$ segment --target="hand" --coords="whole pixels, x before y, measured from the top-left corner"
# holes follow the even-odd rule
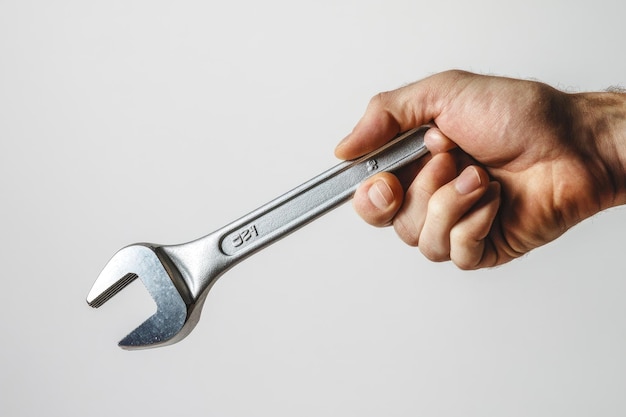
[[[503,264],[555,239],[578,222],[608,207],[625,203],[625,143],[626,95],[617,93],[566,94],[539,82],[485,76],[450,70],[394,91],[379,94],[372,99],[363,117],[334,151],[340,159],[353,159],[382,145],[400,132],[428,123],[433,125],[424,138],[432,156],[419,166],[419,173],[402,180],[390,173],[382,173],[365,182],[356,192],[353,202],[356,211],[367,222],[376,226],[392,225],[399,236],[407,244],[417,246],[426,257],[434,261],[452,260],[461,269],[475,269]]]

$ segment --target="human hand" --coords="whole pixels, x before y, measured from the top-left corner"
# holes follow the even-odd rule
[[[336,147],[335,154],[342,159],[353,159],[382,145],[400,132],[428,123],[434,125],[424,137],[432,156],[419,167],[419,173],[403,180],[389,173],[376,175],[360,186],[353,199],[355,210],[367,222],[376,226],[392,225],[401,239],[409,245],[417,246],[426,257],[434,261],[452,260],[461,269],[475,269],[503,264],[555,239],[575,224],[606,208],[626,202],[624,181],[626,99],[624,94],[612,93],[567,94],[539,82],[478,75],[459,71],[447,71],[393,91],[379,94],[372,99],[364,115],[352,132]]]

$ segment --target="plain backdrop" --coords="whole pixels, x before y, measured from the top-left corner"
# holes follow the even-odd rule
[[[620,0],[438,1],[403,0],[231,1],[60,1],[0,0],[0,250],[2,277],[0,295],[0,415],[5,416],[378,416],[622,416],[626,414],[626,278],[623,267],[626,211],[617,208],[587,220],[556,241],[503,267],[466,273],[447,263],[431,264],[415,249],[403,245],[390,230],[367,227],[347,204],[229,271],[210,292],[198,328],[180,344],[133,353],[118,349],[117,342],[152,312],[152,301],[139,280],[99,310],[90,309],[84,299],[99,271],[117,249],[134,242],[180,243],[203,236],[336,164],[332,148],[357,122],[371,96],[446,69],[458,68],[477,72],[537,79],[567,91],[599,90],[626,82],[624,2]]]

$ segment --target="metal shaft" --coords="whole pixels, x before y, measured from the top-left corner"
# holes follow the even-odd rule
[[[421,127],[402,134],[384,146],[369,154],[355,160],[342,163],[310,180],[298,187],[215,232],[196,241],[181,245],[161,247],[177,267],[191,292],[192,299],[196,300],[203,296],[215,281],[217,277],[240,261],[324,214],[350,199],[359,185],[366,179],[379,172],[396,170],[418,159],[428,152],[424,143],[424,134],[428,127]]]

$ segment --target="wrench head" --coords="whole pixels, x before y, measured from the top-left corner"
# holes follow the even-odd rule
[[[119,346],[125,349],[137,349],[161,346],[174,343],[185,337],[191,329],[186,329],[188,320],[188,306],[176,286],[154,247],[143,244],[135,244],[122,249],[113,256],[99,275],[87,297],[87,303],[94,308],[98,308],[138,277],[141,280],[156,303],[157,311],[138,327],[119,342]]]

